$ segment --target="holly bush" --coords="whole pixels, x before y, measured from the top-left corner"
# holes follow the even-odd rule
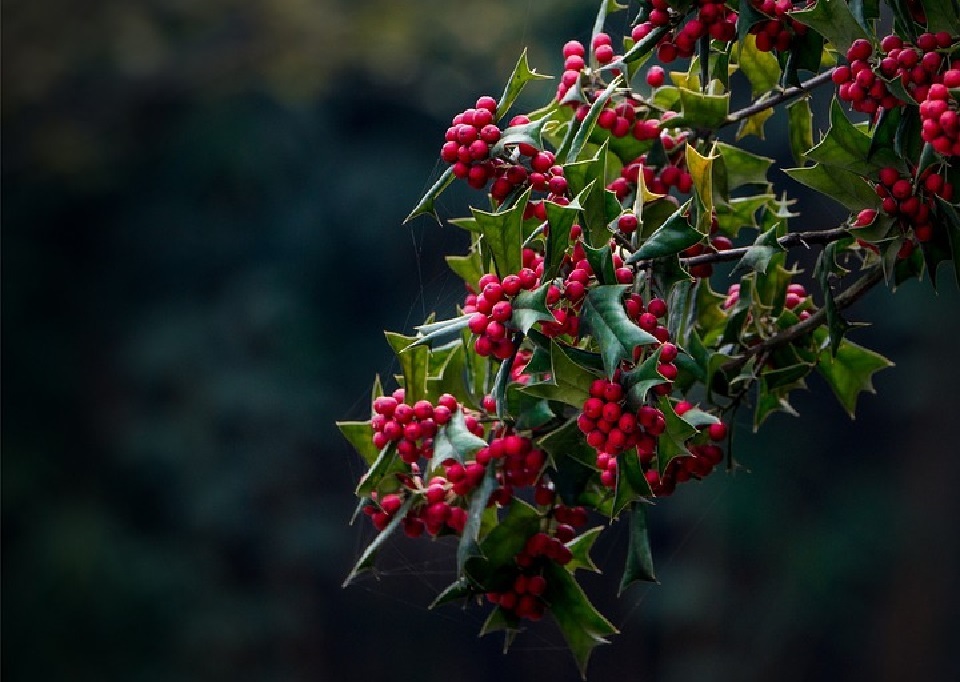
[[[563,70],[542,107],[510,114],[523,87],[546,78],[522,54],[499,99],[485,95],[453,118],[438,153],[446,169],[406,219],[435,214],[435,200],[452,182],[463,181],[480,194],[469,215],[447,221],[470,235],[469,251],[445,260],[466,285],[456,316],[426,319],[413,335],[385,334],[402,370],[393,391],[374,381],[370,420],[338,424],[368,466],[355,491],[377,534],[343,584],[374,567],[376,552],[398,528],[410,537],[456,537],[456,578],[433,602],[490,602],[482,634],[504,630],[508,645],[527,622],[553,617],[583,674],[592,650],[617,631],[594,607],[578,582],[578,571],[596,571],[589,549],[613,520],[627,519],[629,540],[618,590],[655,578],[646,515],[648,506],[720,467],[733,471],[733,415],[745,410],[755,431],[775,412],[795,413],[789,400],[811,373],[820,374],[850,416],[875,373],[892,363],[849,339],[844,310],[877,284],[893,289],[914,277],[936,283],[940,264],[951,261],[960,284],[960,11],[952,0],[739,0],[646,0],[628,5],[603,0],[588,45],[572,39],[562,47]],[[784,175],[847,209],[844,222],[810,230],[789,190],[775,194],[770,176],[774,160],[743,149],[741,139],[786,134],[795,163]],[[815,139],[814,93],[829,94],[829,127]],[[633,17],[625,37],[604,32],[608,16],[621,11]],[[732,93],[747,89],[750,104],[732,111]],[[724,286],[713,276],[715,266],[723,267]]]

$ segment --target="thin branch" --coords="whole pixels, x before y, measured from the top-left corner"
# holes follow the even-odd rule
[[[788,100],[807,93],[817,87],[831,80],[835,67],[805,81],[798,86],[788,88],[772,96],[763,98],[752,104],[728,115],[725,121],[720,127],[731,125],[765,110],[776,106]]]
[[[812,244],[825,244],[842,239],[850,234],[847,227],[838,227],[827,230],[789,233],[777,240],[781,247],[788,249],[800,246],[808,246]],[[746,254],[750,247],[740,247],[722,251],[707,253],[680,259],[683,266],[688,267],[701,264],[722,262],[738,260]]]
[[[720,369],[725,373],[737,371],[741,368],[753,357],[799,338],[810,332],[825,321],[827,313],[825,307],[818,310],[805,320],[781,332],[746,350],[744,354],[722,365]],[[883,280],[883,272],[881,266],[876,266],[846,290],[835,297],[834,302],[838,311],[844,309],[861,298],[868,291],[874,286]]]

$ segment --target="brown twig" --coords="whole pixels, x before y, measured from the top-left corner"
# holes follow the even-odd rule
[[[740,369],[753,357],[806,335],[825,321],[827,312],[825,307],[816,311],[808,318],[776,334],[756,345],[748,349],[740,356],[722,365],[720,369],[724,372],[734,372]],[[861,298],[868,291],[874,286],[883,280],[883,272],[881,266],[875,266],[846,290],[835,297],[834,302],[837,310],[845,309]]]
[[[812,244],[826,244],[849,236],[849,228],[844,226],[826,230],[790,233],[777,240],[781,247],[787,249],[799,246],[808,246]],[[680,259],[682,264],[686,267],[702,264],[738,260],[746,254],[750,247],[740,247],[722,251],[707,253]]]
[[[769,97],[763,98],[744,108],[729,114],[720,127],[731,125],[765,110],[776,106],[788,100],[805,94],[821,85],[831,81],[835,67],[805,81],[797,86],[791,87]]]

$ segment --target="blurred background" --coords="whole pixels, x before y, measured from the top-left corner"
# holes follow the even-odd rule
[[[339,586],[372,533],[366,523],[349,526],[360,462],[335,430],[334,420],[366,418],[371,379],[397,371],[381,330],[409,331],[431,310],[450,313],[461,292],[441,256],[466,248],[462,234],[424,218],[401,228],[404,216],[439,172],[436,157],[448,120],[483,93],[498,96],[523,46],[539,71],[558,73],[563,41],[589,38],[596,2],[252,0],[5,1],[2,16],[2,325],[2,672],[6,680],[483,680],[578,679],[559,632],[546,623],[521,636],[506,657],[497,635],[477,640],[482,610],[425,607],[454,574],[451,544],[394,542],[382,554],[383,573],[344,590]],[[595,549],[606,575],[586,579],[587,591],[623,633],[593,655],[591,680],[859,680],[948,679],[957,670],[960,450],[958,446],[960,295],[946,267],[936,296],[927,282],[871,293],[850,316],[875,323],[852,337],[898,363],[875,377],[878,396],[863,394],[857,421],[849,421],[823,382],[814,379],[796,404],[804,418],[776,415],[759,436],[741,424],[737,455],[751,473],[714,476],[661,504],[650,514],[660,585],[636,587],[614,600],[623,544],[615,532]],[[807,203],[803,229],[829,225],[839,211]],[[452,188],[439,204],[445,217],[463,215],[469,195]],[[763,152],[788,156],[775,118]],[[531,85],[530,102],[546,101],[554,85]]]

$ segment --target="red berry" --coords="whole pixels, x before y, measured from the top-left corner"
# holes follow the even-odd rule
[[[711,440],[717,441],[721,441],[727,437],[727,426],[722,422],[717,422],[709,425],[708,430],[708,434]]]
[[[648,69],[646,76],[646,83],[652,87],[661,87],[665,81],[665,72],[663,68],[659,66],[653,66]]]

